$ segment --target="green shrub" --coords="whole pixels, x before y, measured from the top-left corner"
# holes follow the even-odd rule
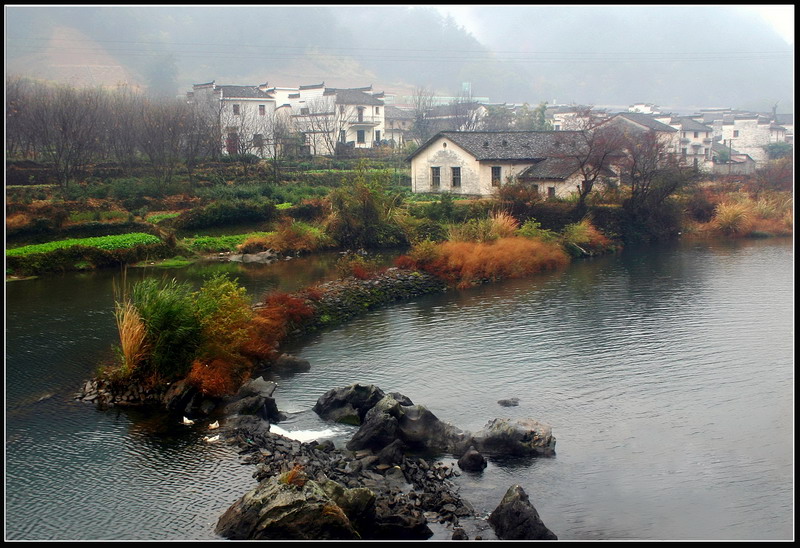
[[[167,381],[179,379],[187,374],[199,346],[202,329],[201,323],[195,312],[195,298],[190,285],[175,280],[159,281],[153,278],[149,278],[136,283],[131,290],[131,300],[146,327],[147,335],[146,339],[150,352],[148,360],[148,371]]]
[[[541,240],[547,242],[554,242],[559,238],[558,234],[551,230],[541,228],[541,223],[540,223],[532,218],[524,223],[518,230],[518,235],[528,238]]]
[[[266,222],[274,220],[276,216],[276,210],[273,202],[266,199],[256,200],[236,200],[215,202],[203,207],[197,208],[181,213],[174,221],[174,227],[181,229],[195,229],[249,223]]]
[[[234,251],[247,240],[253,238],[264,238],[275,233],[272,232],[250,232],[252,233],[221,236],[197,236],[193,238],[188,238],[183,241],[183,245],[192,251],[199,253],[208,253],[230,251]]]

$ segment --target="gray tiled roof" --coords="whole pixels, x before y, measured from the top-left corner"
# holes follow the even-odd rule
[[[560,158],[552,157],[539,162],[528,168],[519,175],[519,179],[560,180],[564,180],[573,174],[580,168],[580,164],[578,160],[574,158]],[[602,169],[602,174],[608,176],[612,176],[615,174],[607,169]]]
[[[619,113],[617,116],[657,131],[674,132],[677,130],[654,119],[652,115],[640,113],[623,112],[625,113]]]
[[[273,99],[272,95],[261,90],[256,86],[223,85],[217,86],[217,89],[221,91],[223,98],[244,98],[267,99]]]
[[[414,152],[408,159],[412,158],[429,144],[440,137],[445,137],[474,156],[478,160],[539,160],[562,153],[574,143],[580,132],[569,131],[443,131],[433,137]]]
[[[713,132],[713,128],[710,127],[691,118],[685,117],[679,117],[678,120],[681,126],[681,130],[686,131],[696,131]]]
[[[358,105],[368,105],[383,106],[384,102],[380,99],[376,98],[372,95],[359,90],[343,89],[335,89],[336,102],[337,104]]]
[[[414,114],[412,110],[399,108],[393,105],[386,105],[384,111],[385,119],[412,120],[414,119]]]

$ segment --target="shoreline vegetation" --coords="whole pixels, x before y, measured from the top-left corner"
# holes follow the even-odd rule
[[[271,292],[253,306],[243,287],[223,273],[206,279],[199,289],[172,279],[148,278],[129,285],[124,274],[115,289],[114,315],[119,337],[113,362],[100,365],[94,378],[84,384],[77,398],[102,408],[115,405],[155,405],[188,421],[231,418],[225,438],[255,455],[269,453],[286,443],[268,427],[282,418],[269,394],[240,394],[245,387],[263,382],[258,373],[277,368],[308,368],[308,364],[283,352],[287,344],[372,310],[423,295],[564,269],[575,259],[617,252],[630,243],[648,243],[677,238],[727,238],[787,236],[794,232],[791,192],[726,181],[699,183],[695,174],[677,170],[653,176],[671,190],[638,201],[621,187],[590,195],[589,200],[544,200],[512,180],[491,199],[456,199],[453,195],[415,196],[389,172],[361,160],[343,174],[313,177],[333,183],[330,187],[264,181],[267,167],[250,163],[231,180],[205,183],[192,182],[140,180],[110,181],[88,180],[52,194],[52,189],[14,189],[7,212],[6,278],[119,265],[181,266],[213,253],[283,257],[328,250],[342,251],[337,267],[340,278],[291,293]],[[305,444],[289,441],[291,450],[270,476],[276,493],[312,484],[298,461],[313,454],[316,463],[327,460]],[[357,469],[382,478],[401,464],[409,474],[424,463],[404,460],[402,448],[378,468],[379,454],[371,452],[342,457],[336,461],[352,473]],[[436,499],[434,516],[456,527],[459,518],[443,509],[454,496],[443,480],[451,473],[443,469],[443,476],[424,487]],[[406,249],[392,267],[380,266],[365,250]],[[333,492],[324,497],[324,508],[342,518],[345,503],[337,486],[326,484]],[[225,537],[236,538],[250,509],[237,516]],[[379,508],[390,509],[393,493],[376,488]],[[416,515],[415,534],[427,539],[426,519]],[[513,503],[526,503],[526,512],[537,515],[522,492]],[[258,495],[253,492],[246,494],[227,514]],[[391,406],[420,408],[397,400]],[[385,509],[387,524],[398,516]],[[230,164],[219,173],[232,173]]]

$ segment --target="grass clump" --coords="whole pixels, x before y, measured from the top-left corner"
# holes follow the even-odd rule
[[[453,286],[464,288],[495,280],[523,277],[536,273],[561,268],[569,264],[569,258],[559,245],[520,237],[507,237],[488,242],[467,242],[451,241],[438,244],[428,242],[413,247],[410,254],[398,259],[397,265],[406,268],[414,268],[431,273]]]

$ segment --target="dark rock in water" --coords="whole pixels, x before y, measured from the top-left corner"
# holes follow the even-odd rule
[[[232,402],[225,406],[224,410],[225,414],[232,415],[255,415],[271,422],[275,423],[280,422],[282,416],[278,410],[276,402],[273,398],[266,398],[259,396],[250,396]]]
[[[507,492],[498,506],[489,516],[489,521],[499,538],[505,540],[557,540],[557,536],[544,525],[524,490],[518,485],[513,485]]]
[[[469,450],[457,460],[460,469],[467,471],[481,471],[487,466],[487,462],[483,455],[472,446],[470,446]]]
[[[552,429],[549,425],[530,419],[511,420],[507,419],[493,419],[482,430],[473,435],[473,441],[476,448],[483,453],[494,454],[503,454],[525,456],[552,456],[555,452],[555,439],[552,435]]]
[[[514,398],[504,399],[499,400],[497,403],[502,406],[507,407],[511,407],[520,405],[519,404],[519,399],[515,397]]]
[[[291,373],[309,371],[311,366],[309,361],[289,354],[284,354],[272,363],[271,368],[276,371],[281,372],[287,372]]]
[[[279,422],[285,418],[283,414],[278,411],[277,404],[272,396],[277,386],[274,382],[266,381],[261,376],[250,381],[241,387],[237,393],[224,408],[224,413],[228,415],[255,415],[274,423]]]
[[[401,440],[397,439],[381,449],[377,456],[379,462],[382,464],[390,465],[402,462],[404,454],[405,445]]]
[[[197,389],[193,386],[189,385],[185,380],[181,380],[172,384],[163,396],[163,403],[167,410],[173,412],[183,413],[190,404],[197,393]]]
[[[267,381],[262,377],[258,377],[253,379],[241,386],[234,399],[240,399],[246,397],[253,396],[272,397],[277,386],[276,382]]]
[[[320,397],[314,406],[312,410],[325,420],[357,425],[362,423],[366,414],[385,394],[381,389],[373,385],[354,384],[347,387],[330,390]]]
[[[288,479],[289,472],[262,482],[254,489],[247,493],[225,512],[217,523],[216,532],[224,537],[235,540],[348,540],[360,538],[343,509],[328,496],[317,482],[304,478]]]
[[[359,429],[347,443],[347,449],[354,451],[369,449],[379,451],[391,444],[397,437],[398,422],[396,418],[384,412],[369,414],[369,418],[365,420]]]

